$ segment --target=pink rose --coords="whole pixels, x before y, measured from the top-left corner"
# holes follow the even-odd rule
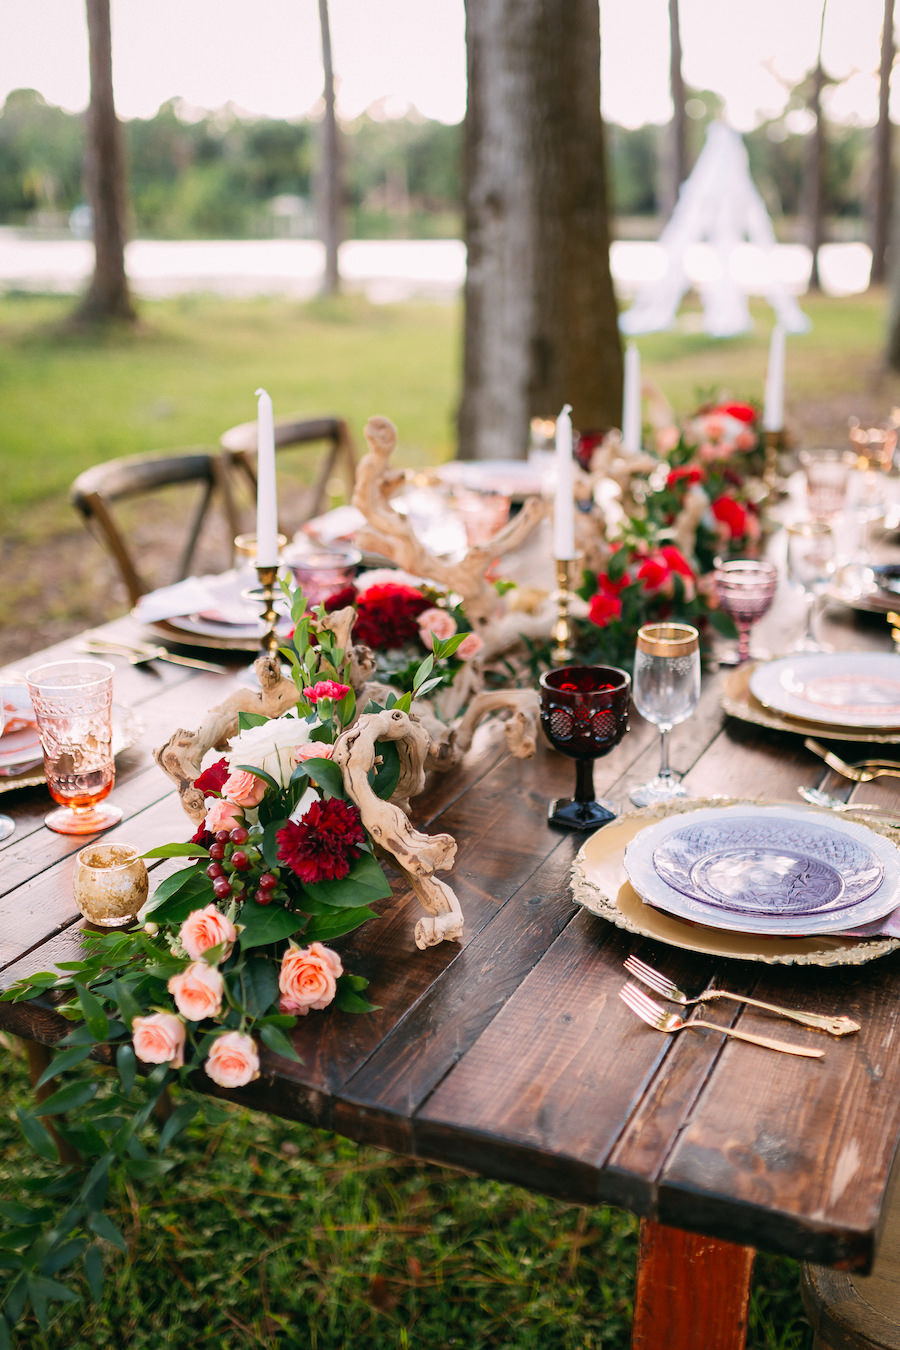
[[[255,774],[243,769],[238,769],[231,772],[221,789],[223,797],[241,807],[247,808],[257,806],[263,798],[267,786],[264,780]]]
[[[203,961],[194,961],[182,971],[169,979],[167,987],[174,999],[179,1012],[188,1020],[197,1022],[216,1015],[220,1012],[224,991],[224,980],[219,970]]]
[[[205,951],[224,943],[221,959],[225,960],[230,954],[238,934],[232,921],[221,913],[214,904],[209,904],[205,909],[193,911],[182,924],[179,935],[181,944],[192,961],[199,961]]]
[[[216,1038],[204,1066],[207,1076],[218,1085],[227,1088],[244,1086],[259,1076],[259,1060],[256,1044],[250,1035],[236,1031],[230,1031]]]
[[[678,444],[681,438],[681,434],[679,430],[676,426],[666,426],[659,429],[656,434],[657,446],[659,453],[664,456],[669,454]]]
[[[313,758],[331,759],[333,752],[333,745],[321,742],[307,742],[297,746],[292,750],[292,761],[295,765]]]
[[[306,1015],[310,1008],[320,1010],[328,1006],[335,997],[337,978],[342,974],[343,968],[339,956],[330,949],[317,942],[312,942],[306,949],[291,944],[283,956],[279,976],[279,989],[282,995],[279,1006],[281,1012]]]
[[[303,695],[310,702],[315,704],[321,699],[329,699],[339,702],[349,692],[350,687],[333,680],[324,680],[303,689]]]
[[[418,617],[417,621],[420,640],[427,649],[432,650],[434,637],[442,642],[457,633],[457,623],[451,614],[447,611],[438,607],[432,607],[423,611]]]
[[[230,830],[243,822],[243,811],[237,804],[221,798],[208,799],[208,808],[204,823],[206,830],[213,833],[223,830]]]
[[[183,1066],[186,1029],[180,1018],[168,1012],[159,1012],[144,1016],[135,1016],[132,1025],[134,1055],[143,1062],[157,1064],[167,1063],[175,1069]]]
[[[473,658],[480,652],[484,645],[482,638],[474,632],[470,632],[457,649],[456,655],[463,660],[469,660]]]

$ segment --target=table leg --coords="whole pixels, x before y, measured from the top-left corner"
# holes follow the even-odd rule
[[[631,1350],[743,1350],[746,1339],[750,1278],[755,1252],[751,1249],[643,1220],[641,1224]]]

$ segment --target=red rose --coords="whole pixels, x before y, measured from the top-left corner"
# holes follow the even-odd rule
[[[589,620],[599,627],[604,627],[609,623],[621,616],[622,608],[622,603],[617,595],[602,591],[598,591],[590,600],[588,614]]]
[[[670,568],[665,558],[657,554],[645,558],[637,569],[636,576],[643,584],[646,590],[652,592],[660,590],[668,580],[670,575]]]
[[[357,615],[353,632],[354,640],[375,649],[402,647],[406,642],[418,639],[417,616],[430,606],[428,599],[416,588],[400,584],[373,585],[359,595],[357,603]]]
[[[728,537],[733,539],[742,537],[745,533],[747,528],[747,513],[743,506],[730,496],[724,495],[716,499],[711,505],[712,514],[718,523],[723,526],[728,533]]]
[[[289,821],[276,832],[277,854],[279,861],[290,869],[304,884],[341,879],[349,872],[351,862],[359,856],[359,846],[366,840],[357,806],[338,798],[331,798],[324,801],[314,801],[300,821]]]
[[[599,590],[605,594],[611,596],[618,596],[630,583],[630,579],[626,572],[617,580],[613,580],[607,573],[601,573],[598,577],[597,582]]]
[[[693,579],[695,574],[690,565],[678,548],[672,545],[661,546],[660,552],[670,570],[685,577]]]
[[[666,486],[670,489],[675,489],[680,483],[689,486],[702,482],[706,476],[704,470],[699,465],[685,465],[671,469],[667,477]]]
[[[349,584],[325,599],[322,604],[327,614],[352,605],[356,602],[357,594],[356,588]]]
[[[230,768],[226,758],[222,758],[202,772],[193,785],[205,794],[210,794],[220,792],[230,773]]]
[[[728,403],[720,406],[715,411],[726,414],[744,423],[751,423],[755,421],[756,417],[756,412],[754,408],[749,405],[741,403]]]

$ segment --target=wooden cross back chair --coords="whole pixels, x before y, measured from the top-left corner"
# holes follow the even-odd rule
[[[149,553],[169,559],[173,556],[172,535],[179,530],[185,540],[177,557],[177,572],[168,581],[185,579],[196,567],[211,530],[204,529],[217,515],[220,532],[215,560],[204,565],[204,571],[231,565],[238,524],[225,462],[219,452],[198,449],[175,453],[124,457],[95,465],[77,476],[70,490],[70,500],[88,528],[106,548],[116,564],[132,605],[154,586],[143,573]],[[149,499],[140,503],[140,516],[113,508],[140,498]],[[152,541],[142,540],[144,526],[152,527],[155,537]],[[174,496],[178,498],[178,513],[173,510]]]
[[[277,454],[295,448],[324,451],[319,461],[308,471],[302,474],[303,488],[292,492],[286,483],[287,475],[279,471],[279,516],[290,517],[290,529],[286,528],[286,520],[279,520],[280,526],[288,535],[304,522],[320,514],[329,504],[329,484],[339,474],[345,500],[349,502],[353,494],[357,457],[353,440],[346,422],[336,416],[309,419],[292,419],[277,421],[274,426],[274,439]],[[254,500],[256,491],[257,423],[253,421],[232,427],[221,436],[220,443],[230,470],[233,487],[242,478]]]

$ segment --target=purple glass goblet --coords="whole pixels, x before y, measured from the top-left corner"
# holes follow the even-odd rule
[[[741,665],[750,658],[750,632],[752,625],[765,615],[771,606],[777,585],[777,569],[769,561],[754,559],[733,559],[717,564],[714,577],[720,608],[732,617],[738,629],[738,644],[736,653],[720,657],[720,665]]]
[[[572,830],[592,830],[615,818],[615,812],[596,800],[593,783],[593,761],[609,752],[620,741],[628,729],[631,683],[629,674],[619,668],[573,666],[553,669],[540,676],[540,713],[542,729],[547,740],[555,749],[576,760],[576,786],[574,798],[553,800],[548,808],[548,822],[555,827]]]

